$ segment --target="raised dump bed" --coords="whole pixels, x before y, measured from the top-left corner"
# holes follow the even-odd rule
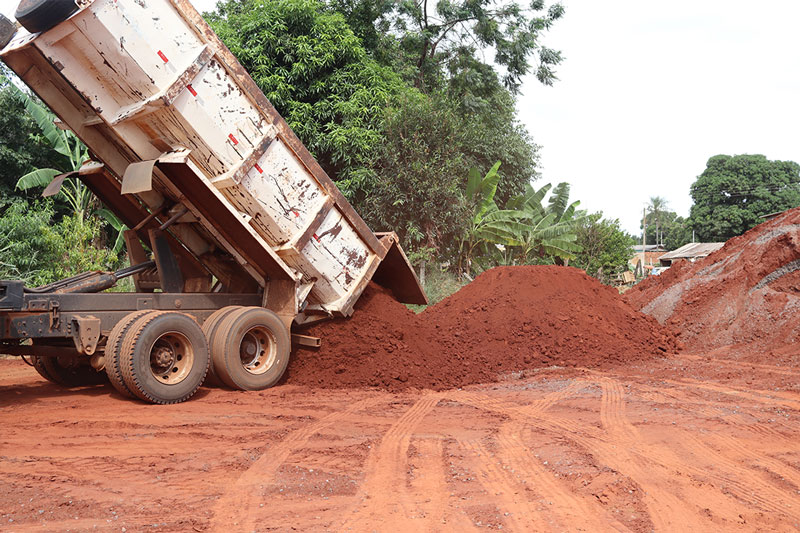
[[[31,295],[87,293],[107,286],[90,276],[38,289],[24,289],[22,299],[9,296],[19,293],[19,285],[6,284],[5,311],[0,318],[5,351],[51,358],[56,351],[62,367],[74,369],[92,354],[94,368],[106,368],[113,384],[151,401],[176,401],[166,392],[154,399],[122,371],[134,358],[123,331],[117,339],[112,329],[137,311],[149,309],[189,315],[206,328],[213,369],[230,387],[261,388],[278,380],[257,378],[265,373],[245,351],[281,342],[291,325],[351,314],[355,303],[371,278],[391,289],[399,301],[425,303],[425,296],[393,233],[374,235],[245,71],[187,0],[105,1],[80,2],[81,8],[58,13],[62,0],[24,0],[17,16],[25,26],[40,33],[19,32],[0,53],[3,61],[84,141],[96,159],[76,173],[131,229],[125,236],[133,268],[123,273],[133,275],[138,293],[119,298],[114,317],[98,311],[102,294],[80,294],[89,299],[68,310],[98,319],[99,339],[82,341],[72,333],[88,327],[67,316],[71,328],[52,327],[33,336],[15,312],[30,311]],[[287,330],[277,333],[256,324],[231,342],[215,342],[212,312],[255,297]],[[150,291],[203,295],[220,302],[196,303],[191,311],[162,296],[140,297]],[[167,363],[139,365],[161,381],[176,349],[159,351],[156,340],[146,356]],[[229,367],[241,359],[246,379],[238,380]],[[278,361],[285,369],[289,347],[280,346]],[[127,326],[134,333],[147,322],[141,316]],[[63,181],[62,175],[45,192],[55,194]],[[18,339],[35,337],[31,347],[18,346]],[[220,327],[233,328],[235,322],[219,320]],[[64,337],[74,338],[71,346],[62,347]],[[152,250],[153,265],[142,243]]]

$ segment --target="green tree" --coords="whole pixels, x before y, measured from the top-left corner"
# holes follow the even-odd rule
[[[98,217],[89,217],[81,222],[76,215],[66,215],[57,223],[52,200],[41,200],[31,204],[22,199],[11,204],[0,218],[0,279],[20,279],[30,286],[40,286],[88,270],[105,270],[119,268],[120,256],[107,248],[102,229],[103,222]]]
[[[651,212],[647,213],[646,217],[647,225],[647,243],[652,244],[659,242],[668,250],[673,250],[691,242],[692,232],[686,219],[677,215],[674,211],[665,210],[660,213],[660,226],[656,224],[655,215]]]
[[[632,253],[632,247],[635,243],[634,238],[622,230],[618,219],[602,219],[602,211],[583,217],[581,222],[577,227],[577,243],[582,249],[575,257],[573,265],[584,270],[590,275],[599,279],[604,282],[608,282],[613,276],[627,269]]]
[[[331,0],[333,8],[344,13],[349,22],[368,43],[385,48],[393,42],[396,48],[395,59],[399,70],[411,76],[410,82],[422,90],[439,89],[447,78],[465,73],[469,75],[487,74],[501,81],[514,92],[520,87],[522,77],[532,71],[543,84],[551,85],[556,79],[554,67],[562,61],[561,53],[542,45],[541,37],[564,13],[564,7],[558,3],[546,6],[544,0],[535,0],[525,5],[514,2],[499,3],[488,0],[458,0],[433,3],[426,0],[404,0],[393,2],[362,0]],[[497,68],[484,69],[487,63],[477,58],[486,49],[493,49],[493,63]],[[379,37],[378,32],[397,36],[394,40]]]
[[[683,217],[677,216],[667,221],[664,228],[664,244],[668,251],[674,250],[692,241],[692,231],[688,224],[688,220]]]
[[[58,128],[55,124],[55,115],[29,95],[16,87],[12,85],[12,89],[24,104],[26,112],[35,122],[49,145],[49,149],[63,157],[59,163],[60,168],[37,168],[20,177],[16,185],[17,189],[24,190],[46,187],[56,176],[65,172],[78,170],[83,163],[88,159],[88,150],[72,131]],[[80,223],[84,220],[90,203],[93,199],[93,195],[79,178],[66,178],[58,194],[68,205]]]
[[[648,225],[654,225],[655,232],[653,241],[648,239],[647,243],[659,244],[663,244],[663,235],[662,231],[668,206],[666,199],[660,196],[656,196],[651,198],[647,207],[647,215],[645,218]]]
[[[564,11],[559,4],[547,9],[542,2],[535,2],[528,10],[512,4],[496,7],[485,1],[430,4],[423,2],[397,2],[389,0],[329,0],[330,9],[343,13],[356,35],[362,38],[365,47],[377,61],[399,73],[406,82],[441,101],[441,94],[456,102],[465,127],[469,131],[462,149],[475,167],[488,169],[497,159],[503,162],[497,200],[502,204],[512,196],[523,192],[525,184],[537,179],[538,151],[528,132],[516,119],[515,82],[509,84],[510,90],[503,84],[502,78],[515,71],[513,78],[522,74],[522,56],[527,63],[537,50],[546,59],[539,64],[544,69],[551,69],[550,60],[560,61],[560,54],[540,46],[539,38]],[[493,48],[495,39],[514,51],[506,54],[484,54],[484,48]],[[542,78],[551,84],[555,78],[549,75]],[[425,55],[422,49],[436,50]],[[492,57],[497,61],[486,61],[484,57]],[[460,15],[463,19],[454,24]]]
[[[19,177],[36,168],[43,168],[57,165],[61,157],[53,152],[34,121],[25,111],[25,104],[18,96],[18,90],[11,85],[9,72],[0,62],[0,213],[4,206],[26,196],[24,192],[17,190],[16,185]]]
[[[375,152],[384,140],[383,125],[385,111],[405,89],[400,77],[371,58],[342,15],[328,10],[323,2],[316,0],[228,0],[218,3],[216,12],[205,15],[211,26],[244,66],[269,99],[328,173],[352,200],[370,191],[374,175],[369,170]]]
[[[761,155],[717,155],[709,159],[706,168],[690,188],[693,204],[691,209],[689,226],[696,232],[697,239],[702,242],[721,242],[743,233],[761,222],[760,216],[800,206],[800,165],[791,161],[772,161]]]
[[[362,215],[377,228],[394,229],[411,249],[427,248],[439,257],[449,257],[466,224],[467,214],[462,182],[469,169],[469,161],[462,149],[467,132],[453,105],[426,96],[416,91],[410,91],[400,107],[388,112],[385,126],[386,140],[376,151],[372,167],[378,178],[370,193],[362,203]]]

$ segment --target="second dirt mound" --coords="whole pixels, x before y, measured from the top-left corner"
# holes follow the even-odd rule
[[[800,307],[800,207],[752,229],[742,235],[729,240],[724,247],[694,264],[681,262],[660,276],[648,279],[626,294],[626,300],[635,307],[682,332],[681,339],[689,349],[701,352],[719,349],[755,362],[774,360],[773,353],[790,350],[800,338],[800,323],[797,318]]]
[[[555,365],[564,366],[599,367],[629,362],[677,351],[678,345],[674,334],[654,319],[634,310],[622,300],[615,289],[605,286],[578,269],[554,266],[497,267],[482,274],[472,283],[419,315],[414,315],[379,287],[371,285],[359,302],[352,318],[323,323],[311,328],[309,334],[323,337],[323,347],[317,351],[299,350],[294,355],[288,371],[287,383],[326,387],[365,387],[374,386],[396,390],[410,387],[442,389],[495,380],[500,376],[512,372]]]

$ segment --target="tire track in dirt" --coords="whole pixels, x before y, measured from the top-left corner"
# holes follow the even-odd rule
[[[673,379],[663,380],[664,382],[684,388],[691,387],[724,394],[738,398],[743,398],[774,407],[779,407],[796,411],[800,411],[800,397],[797,395],[789,395],[775,391],[765,391],[754,389],[746,390],[714,384],[689,378],[683,378],[679,380]]]
[[[521,434],[525,424],[521,421],[514,421],[501,427],[497,438],[499,447],[498,455],[503,463],[507,465],[526,481],[526,486],[533,486],[546,497],[561,526],[561,531],[572,530],[592,532],[606,530],[610,527],[618,531],[628,531],[625,526],[612,517],[606,514],[605,510],[593,499],[586,499],[575,493],[556,479],[552,473],[531,457],[532,452],[524,443]]]
[[[675,485],[675,478],[658,466],[654,459],[663,453],[663,449],[650,446],[645,447],[639,431],[628,421],[625,411],[622,388],[618,381],[603,377],[599,382],[602,388],[601,409],[600,416],[602,425],[615,444],[611,445],[597,441],[590,445],[590,449],[600,450],[603,461],[614,465],[616,469],[629,477],[644,489],[644,502],[656,529],[665,531],[686,530],[700,531],[709,526],[694,510],[691,503],[675,495],[669,488]]]
[[[420,515],[426,519],[426,529],[430,531],[443,531],[448,530],[465,531],[474,529],[473,525],[462,512],[450,509],[449,495],[450,491],[446,483],[446,474],[444,466],[444,448],[441,438],[421,438],[413,440],[412,444],[416,447],[418,453],[415,459],[414,477],[411,482],[413,493],[421,496],[425,495],[427,499],[418,501],[416,508]]]
[[[571,397],[586,387],[586,381],[573,381],[568,385],[526,405],[498,400],[482,394],[460,393],[450,396],[455,400],[484,409],[493,410],[512,417],[512,421],[502,425],[496,439],[498,460],[509,470],[489,470],[482,472],[484,482],[494,491],[504,494],[514,493],[514,486],[524,482],[525,487],[536,487],[536,491],[549,501],[548,511],[560,525],[560,530],[599,531],[611,528],[622,531],[628,530],[625,526],[613,517],[607,514],[604,508],[592,498],[585,498],[575,493],[561,481],[557,481],[552,472],[531,457],[531,451],[521,438],[521,432],[532,417],[540,416],[559,401]],[[511,516],[527,520],[532,502],[528,502],[528,510],[520,505],[517,498],[505,498],[506,504],[517,510]],[[539,519],[529,524],[515,524],[520,527],[550,529],[554,527],[553,522],[543,522]],[[564,434],[563,428],[558,428],[555,433]],[[516,477],[509,475],[511,469],[516,473]],[[487,463],[492,459],[487,457]],[[534,510],[533,515],[539,514]]]
[[[679,458],[673,451],[665,448],[642,444],[641,449],[636,443],[641,441],[638,430],[627,422],[623,411],[624,403],[621,399],[622,387],[618,382],[609,378],[600,379],[604,398],[600,409],[615,411],[604,415],[601,410],[601,419],[615,442],[628,443],[629,449],[634,451],[640,458],[657,463],[670,470],[685,471],[698,478],[710,478],[740,499],[751,502],[765,510],[785,514],[795,519],[791,504],[787,504],[786,493],[767,482],[762,481],[755,476],[756,472],[740,465],[728,456],[713,449],[690,432],[676,429],[681,436],[678,440],[687,451],[701,460],[712,458],[713,469],[723,470],[719,473],[702,469]],[[769,494],[769,498],[761,496]],[[777,504],[773,500],[784,503]],[[795,499],[800,503],[800,498]]]
[[[518,407],[509,409],[506,402],[489,401],[483,402],[474,395],[465,399],[476,401],[474,406],[498,410],[514,418],[523,415],[523,422],[528,426],[562,435],[566,438],[575,442],[608,466],[637,483],[643,489],[645,506],[656,529],[664,531],[683,530],[703,530],[710,525],[697,513],[687,514],[684,510],[693,508],[690,503],[669,492],[676,484],[674,471],[651,459],[652,449],[645,453],[632,449],[643,444],[638,437],[638,430],[627,422],[620,412],[607,412],[612,409],[618,410],[622,404],[620,395],[621,387],[611,387],[610,392],[613,397],[601,399],[601,420],[608,424],[606,432],[584,424],[580,424],[568,419],[542,415],[535,407],[530,410]],[[596,382],[585,380],[576,387],[597,386]],[[664,449],[656,448],[656,454]]]
[[[356,497],[356,506],[338,530],[381,530],[387,522],[396,523],[401,530],[407,528],[419,528],[420,524],[412,522],[410,512],[415,503],[427,497],[427,494],[409,494],[406,480],[408,469],[408,451],[411,439],[416,428],[428,413],[433,410],[442,397],[440,393],[430,393],[423,396],[392,425],[382,438],[380,443],[369,456],[365,466],[365,478]]]
[[[210,528],[213,531],[229,531],[233,529],[243,531],[252,531],[255,526],[255,515],[259,507],[260,487],[271,482],[280,467],[294,450],[304,445],[315,434],[340,421],[344,420],[358,412],[379,402],[382,398],[374,397],[355,402],[346,409],[329,414],[308,425],[294,431],[281,441],[267,450],[244,472],[236,480],[220,497],[216,505]]]
[[[707,460],[711,460],[713,470],[702,469],[691,465],[688,469],[699,477],[704,476],[715,480],[725,488],[743,500],[752,502],[763,509],[773,512],[784,514],[800,523],[800,496],[791,497],[789,491],[781,490],[770,483],[759,478],[758,471],[741,465],[727,455],[716,450],[690,432],[681,431],[682,442],[689,452]]]
[[[619,382],[608,378],[603,378],[599,380],[602,389],[600,415],[601,423],[606,430],[628,442],[637,442],[641,440],[641,436],[636,428],[628,422],[625,403],[623,399],[624,393],[622,386]]]
[[[566,419],[554,419],[552,421],[536,420],[528,422],[532,426],[552,431],[559,427],[568,432],[570,438],[599,457],[604,462],[639,483],[648,495],[653,495],[652,482],[641,483],[641,479],[654,479],[660,477],[655,473],[660,470],[661,484],[668,486],[686,485],[677,474],[684,473],[695,479],[711,481],[710,485],[716,490],[712,494],[705,490],[692,501],[702,502],[707,506],[713,506],[720,515],[725,510],[731,518],[736,517],[741,501],[748,501],[764,510],[786,514],[784,509],[757,495],[744,484],[733,477],[715,473],[688,463],[676,455],[673,450],[665,447],[642,446],[638,447],[627,445],[630,452],[620,459],[615,455],[620,453],[617,449],[619,442],[604,435],[600,435],[588,428],[582,428],[591,436],[587,438],[579,434],[582,429]],[[684,523],[679,526],[669,526],[667,530],[678,529],[704,530],[711,526],[707,523],[693,526]],[[675,430],[677,440],[685,446],[687,432]],[[701,460],[714,455],[714,451],[710,449],[702,452],[694,451]],[[739,471],[738,475],[749,481],[756,472]],[[666,515],[660,512],[653,518],[658,530],[668,526],[658,526],[658,519]],[[672,503],[681,507],[691,507],[685,498],[677,503]],[[668,517],[673,511],[668,509],[664,511]],[[689,490],[696,493],[696,489],[690,485]],[[773,493],[774,487],[766,490]],[[694,520],[703,519],[698,515]],[[727,501],[732,497],[734,502]]]
[[[651,402],[668,403],[673,403],[675,408],[683,411],[706,416],[713,419],[717,419],[729,426],[736,427],[738,431],[744,431],[784,442],[791,446],[796,446],[796,438],[787,436],[786,432],[793,433],[798,431],[798,426],[785,420],[776,420],[768,424],[757,422],[753,422],[742,414],[731,414],[731,406],[708,400],[697,398],[690,398],[661,388],[651,387],[639,384],[636,389],[639,396]],[[782,432],[778,427],[786,428]]]
[[[550,531],[557,528],[550,521],[545,519],[545,514],[536,508],[536,504],[525,495],[526,489],[511,474],[503,463],[485,448],[480,442],[473,440],[458,440],[459,445],[472,456],[472,466],[476,473],[476,478],[487,492],[489,500],[496,504],[500,511],[504,513],[511,531]]]
[[[779,366],[760,363],[749,363],[749,362],[715,358],[686,354],[679,354],[673,357],[676,359],[683,359],[695,362],[735,367],[744,370],[751,370],[755,369],[776,374],[786,375],[800,379],[800,372],[794,371],[789,368]]]

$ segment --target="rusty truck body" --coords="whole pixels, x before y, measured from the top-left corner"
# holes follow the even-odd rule
[[[13,35],[0,52],[0,58],[88,147],[93,158],[76,171],[56,178],[44,193],[55,194],[66,177],[81,179],[129,228],[124,235],[131,266],[118,272],[87,273],[33,289],[18,281],[0,281],[0,353],[29,356],[42,376],[67,385],[91,382],[106,376],[120,393],[155,403],[174,403],[191,397],[209,373],[227,386],[248,390],[275,385],[288,364],[291,342],[314,345],[320,340],[292,333],[291,328],[334,317],[347,317],[371,279],[390,289],[399,301],[425,303],[425,295],[393,232],[374,235],[247,73],[187,0],[92,0],[23,0],[16,15],[26,29],[1,31]],[[135,293],[103,292],[125,276],[133,276]]]

